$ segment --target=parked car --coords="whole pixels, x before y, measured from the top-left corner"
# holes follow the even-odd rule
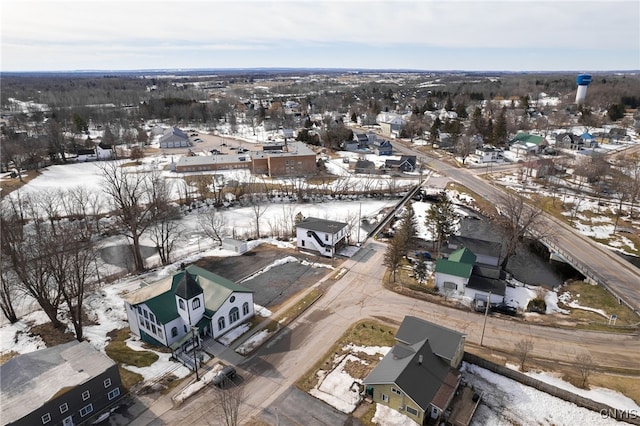
[[[491,311],[500,313],[512,316],[516,316],[517,314],[517,309],[514,307],[504,304],[496,304],[491,306]]]
[[[426,260],[431,260],[432,258],[431,254],[430,253],[425,251],[426,252],[416,252],[415,254],[416,258]]]
[[[213,379],[212,382],[215,386],[220,387],[224,387],[227,382],[232,380],[238,375],[234,366],[228,365],[223,368]]]
[[[210,153],[213,155],[217,155],[221,153],[220,151],[216,149],[212,149],[211,151],[210,149]]]

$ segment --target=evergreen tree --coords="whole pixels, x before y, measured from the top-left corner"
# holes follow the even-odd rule
[[[452,101],[451,97],[448,97],[445,104],[445,110],[448,111],[452,111],[454,107],[453,101]]]
[[[507,134],[506,111],[506,107],[503,107],[500,114],[497,119],[493,127],[493,131],[492,138],[493,143],[498,146],[504,146],[507,141]]]
[[[429,141],[433,143],[437,141],[439,137],[439,134],[441,125],[441,121],[437,118],[436,118],[433,123],[430,129],[430,134]]]
[[[453,234],[455,225],[457,221],[457,216],[452,202],[444,192],[441,197],[436,203],[432,204],[431,208],[427,211],[427,215],[425,221],[425,225],[433,232],[433,247],[439,251],[442,244],[447,241],[449,237]]]
[[[427,269],[425,260],[421,258],[419,258],[413,269],[413,272],[416,279],[419,283],[422,283],[426,281],[427,277]]]

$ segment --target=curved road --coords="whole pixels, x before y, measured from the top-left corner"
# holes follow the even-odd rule
[[[578,232],[563,222],[545,213],[544,217],[548,225],[553,231],[553,239],[551,243],[565,253],[569,253],[576,263],[580,263],[583,267],[591,272],[590,277],[594,277],[640,316],[640,270],[610,250]],[[431,168],[453,180],[458,182],[493,203],[498,204],[502,191],[469,170],[456,167],[408,147],[398,143],[394,147],[404,154],[427,158]]]
[[[380,283],[386,269],[383,263],[385,245],[372,240],[342,266],[348,271],[327,289],[325,295],[289,326],[280,332],[240,366],[239,371],[243,378],[246,398],[241,406],[240,423],[247,423],[272,404],[315,364],[322,359],[329,348],[353,323],[364,317],[397,324],[407,315],[414,315],[457,330],[467,335],[467,342],[478,344],[481,337],[483,318],[480,314],[455,309],[403,296],[385,289]],[[563,362],[570,361],[579,353],[589,352],[600,369],[623,369],[631,367],[640,352],[640,339],[636,336],[561,329],[534,325],[510,319],[488,317],[484,340],[484,347],[512,350],[514,343],[524,338],[532,340],[535,346],[530,356]],[[180,408],[168,411],[151,424],[220,424],[220,418],[214,414],[218,396],[215,391],[205,391]],[[328,276],[315,285],[321,286]],[[299,407],[302,416],[306,407]]]

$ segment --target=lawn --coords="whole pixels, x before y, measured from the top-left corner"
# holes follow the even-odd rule
[[[119,364],[120,375],[125,388],[129,389],[136,384],[143,380],[143,376],[137,373],[132,372],[123,367],[123,365],[131,365],[139,367],[145,367],[149,366],[158,360],[158,355],[149,351],[136,351],[128,347],[125,342],[129,337],[130,333],[129,327],[118,330],[114,330],[108,333],[108,336],[111,337],[111,341],[105,349],[107,355]]]

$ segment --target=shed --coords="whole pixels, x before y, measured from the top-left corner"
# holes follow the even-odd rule
[[[236,240],[231,238],[226,238],[222,240],[222,248],[226,250],[232,251],[236,253],[241,254],[245,253],[248,249],[247,244],[245,241]]]

